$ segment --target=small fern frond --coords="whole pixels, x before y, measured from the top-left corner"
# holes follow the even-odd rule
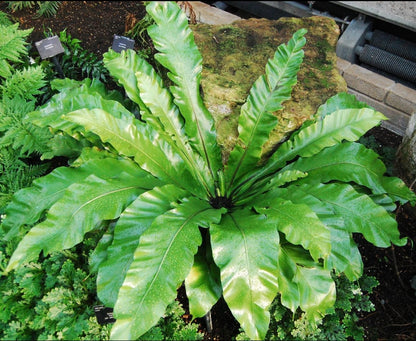
[[[47,129],[38,127],[24,120],[27,113],[34,110],[36,104],[32,101],[26,101],[19,96],[16,96],[11,99],[4,97],[0,107],[0,148],[11,147],[17,151],[21,157],[26,157],[34,153],[41,154],[49,150],[47,144],[50,138],[50,134]]]
[[[10,63],[18,63],[22,62],[21,57],[28,54],[26,47],[28,44],[24,39],[29,36],[33,29],[22,30],[18,29],[18,22],[16,24],[9,26],[0,25],[0,76],[5,77],[10,76],[10,70],[11,66]]]
[[[38,18],[42,16],[48,17],[52,17],[56,15],[58,9],[61,3],[61,1],[42,1],[40,2],[39,3],[39,8],[37,12],[36,18]]]
[[[11,9],[13,12],[21,10],[27,8],[31,8],[35,5],[36,1],[8,1],[8,9]]]
[[[17,95],[23,99],[30,100],[36,100],[35,96],[43,92],[39,90],[46,84],[45,78],[45,74],[41,66],[34,67],[30,67],[19,70],[13,73],[11,77],[6,79],[4,83],[0,87],[0,93],[5,97],[11,98]]]
[[[0,11],[0,25],[9,26],[13,24],[11,20],[10,19],[8,14],[2,11]]]
[[[30,186],[33,180],[45,174],[49,167],[47,163],[39,165],[28,165],[21,160],[18,153],[11,148],[1,148],[0,153],[0,214],[2,214],[4,208],[10,201],[14,193],[22,188]]]

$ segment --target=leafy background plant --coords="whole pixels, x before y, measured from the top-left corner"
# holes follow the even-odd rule
[[[223,197],[220,201],[214,204],[221,204],[221,205],[225,203],[227,206],[228,204],[226,200],[222,201],[223,199],[227,199]],[[110,145],[107,145],[107,150],[113,151]],[[128,84],[128,80],[124,80],[125,82],[125,84],[129,85],[131,84]],[[129,94],[134,95],[134,91]],[[130,88],[132,89],[134,90],[134,88]],[[150,120],[150,116],[148,119]],[[88,138],[92,138],[91,136]],[[217,197],[219,198],[222,196]],[[348,102],[347,100],[346,102]],[[77,127],[76,129],[78,129]],[[407,193],[406,195],[408,195]],[[145,113],[146,115],[146,112]]]
[[[59,8],[61,1],[7,1],[8,5],[8,8],[12,10],[13,12],[21,10],[27,8],[32,8],[36,5],[37,9],[36,12],[37,17],[43,16],[47,17],[54,16]]]
[[[45,75],[41,67],[31,67],[28,62],[27,38],[32,30],[20,30],[17,25],[7,21],[0,25],[1,36],[0,47],[0,155],[0,169],[1,173],[0,184],[0,214],[3,214],[4,208],[16,191],[31,184],[32,180],[44,174],[48,168],[48,164],[35,164],[29,160],[36,154],[45,151],[48,137],[48,130],[37,127],[28,122],[24,122],[24,116],[35,108],[37,96],[42,93],[40,89],[45,85]]]

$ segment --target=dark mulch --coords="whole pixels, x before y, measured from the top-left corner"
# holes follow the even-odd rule
[[[365,266],[365,272],[376,277],[380,283],[371,298],[376,307],[376,311],[362,316],[360,323],[364,326],[369,340],[416,340],[416,300],[415,291],[411,286],[411,281],[416,275],[416,260],[415,250],[413,245],[416,241],[416,219],[408,214],[405,208],[401,207],[397,211],[397,218],[402,235],[410,237],[407,245],[403,247],[392,247],[385,249],[377,248],[358,237],[359,246],[362,253]],[[74,37],[80,39],[83,47],[100,55],[108,50],[112,43],[114,35],[124,35],[128,16],[134,16],[139,20],[144,16],[144,8],[142,2],[132,1],[63,1],[56,16],[51,18],[34,18],[35,9],[25,10],[11,14],[20,24],[20,28],[34,28],[31,38],[32,43],[45,38],[44,31],[49,28],[57,34],[64,29]],[[206,339],[215,340],[229,340],[237,331],[235,322],[226,305],[222,301],[217,304],[212,314],[214,330],[206,335]],[[380,128],[376,128],[371,131],[380,145],[392,147],[396,150],[402,139],[390,131]],[[5,10],[7,3],[3,1],[0,5],[0,10]],[[205,325],[201,319],[201,327]]]

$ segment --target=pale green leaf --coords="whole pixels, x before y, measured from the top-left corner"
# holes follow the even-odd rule
[[[284,266],[292,268],[289,273],[292,278],[283,278],[282,274],[279,275],[279,288],[281,281],[291,288],[286,292],[282,291],[282,304],[286,306],[295,312],[294,308],[297,304],[303,310],[310,321],[316,323],[323,318],[326,314],[332,310],[336,299],[336,291],[335,284],[332,278],[329,270],[325,270],[319,264],[315,263],[310,259],[308,259],[308,254],[301,248],[287,244],[280,249],[284,256],[285,261]],[[297,291],[299,296],[293,294]]]
[[[297,186],[293,185],[285,189],[280,189],[276,194],[280,197],[292,201],[293,203],[306,205],[315,212],[318,217],[330,230],[330,240],[331,248],[329,256],[325,261],[325,268],[330,269],[334,269],[338,272],[344,272],[350,280],[356,280],[362,275],[363,265],[360,253],[357,246],[352,237],[352,233],[346,228],[342,215],[336,212],[332,206],[307,193],[302,189],[306,186]]]
[[[77,126],[73,123],[62,119],[62,115],[80,109],[93,109],[98,108],[107,111],[117,118],[123,118],[130,119],[134,115],[117,101],[104,98],[105,93],[100,93],[99,87],[96,83],[89,81],[75,83],[73,87],[67,88],[63,91],[55,95],[45,104],[41,107],[27,115],[27,120],[33,124],[43,127],[49,127],[56,131],[60,130],[70,134]]]
[[[163,87],[162,80],[153,69],[140,71],[136,73],[137,82],[140,90],[140,96],[144,103],[150,109],[151,114],[143,114],[142,118],[152,125],[171,145],[177,147],[177,151],[182,157],[185,162],[188,166],[189,171],[193,173],[194,178],[199,179],[210,193],[215,193],[208,169],[201,156],[192,149],[190,145],[184,129],[184,121],[168,90]]]
[[[251,186],[260,180],[266,178],[271,175],[297,156],[309,157],[321,151],[322,149],[333,146],[345,140],[350,141],[356,141],[370,129],[379,124],[381,120],[387,119],[382,113],[366,108],[360,109],[344,109],[338,110],[321,120],[302,128],[290,139],[282,144],[270,158],[263,168],[250,172],[241,182],[238,187],[238,192],[244,193],[249,190]]]
[[[121,168],[130,168],[134,164],[127,160],[117,160],[110,158],[103,159],[97,159],[84,163],[81,167],[75,168],[61,167],[57,168],[47,175],[34,181],[32,187],[22,189],[15,194],[11,202],[7,207],[5,211],[6,218],[2,221],[2,229],[8,234],[4,237],[9,240],[16,236],[21,226],[35,224],[41,217],[41,215],[63,196],[66,190],[69,186],[82,180],[92,174],[102,177],[118,176]]]
[[[353,182],[368,187],[375,194],[386,193],[382,181],[386,168],[376,153],[360,144],[359,143],[341,143],[332,147],[327,148],[316,154],[310,157],[305,158],[301,158],[282,169],[285,170],[296,170],[308,173],[308,177],[304,180],[309,183],[324,183],[336,180],[348,183]]]
[[[212,257],[212,251],[209,239],[207,238],[198,249],[198,253],[195,255],[194,262],[190,272],[185,280],[185,285],[187,297],[188,297],[190,314],[192,315],[193,319],[203,317],[210,311],[214,304],[218,301],[222,294],[222,288],[220,278],[220,272]],[[206,231],[202,231],[204,234]]]
[[[195,255],[202,240],[198,226],[207,226],[211,222],[218,222],[223,211],[213,209],[207,202],[191,197],[183,202],[175,208],[156,218],[152,224],[141,236],[139,245],[134,254],[134,258],[131,264],[119,293],[114,310],[116,321],[111,332],[111,340],[127,340],[136,339],[154,325],[164,313],[166,308],[176,297],[178,287],[186,277],[191,269]]]
[[[210,228],[213,257],[221,272],[221,280],[224,298],[234,316],[249,337],[255,340],[264,339],[270,323],[270,315],[268,310],[277,292],[277,274],[278,270],[277,263],[279,244],[279,236],[275,224],[262,214],[258,214],[248,209],[234,211],[224,216],[220,224],[212,224]]]
[[[137,81],[135,75],[136,72],[143,70],[150,70],[152,67],[132,49],[124,50],[118,53],[111,49],[103,54],[103,62],[106,68],[109,72],[124,88],[127,96],[134,102],[139,105],[141,111],[148,113],[148,110],[140,97],[140,92],[137,86]]]
[[[128,204],[143,192],[154,186],[158,181],[153,181],[147,176],[143,176],[143,171],[136,166],[137,172],[127,173],[127,167],[120,169],[118,175],[102,179],[93,174],[82,180],[69,186],[62,197],[52,206],[48,212],[46,220],[35,226],[27,233],[13,254],[6,270],[9,271],[37,257],[42,250],[46,254],[51,252],[69,248],[82,241],[83,236],[97,225],[101,220],[109,220],[117,218]]]
[[[129,120],[116,118],[110,114],[100,109],[92,109],[94,110],[83,109],[64,115],[65,119],[81,124],[88,130],[93,132],[99,136],[103,142],[108,142],[122,155],[132,157],[141,167],[166,183],[171,183],[181,188],[185,188],[192,193],[196,193],[203,197],[207,194],[201,187],[200,183],[196,182],[185,166],[183,160],[159,134],[149,126],[141,123],[134,119]]]
[[[270,133],[277,123],[277,118],[273,113],[283,108],[282,103],[290,98],[291,92],[293,87],[297,81],[297,74],[303,59],[304,54],[302,48],[307,40],[302,36],[307,32],[306,29],[301,29],[294,34],[287,44],[283,44],[278,47],[273,58],[269,59],[266,65],[265,75],[258,78],[252,87],[246,102],[242,107],[238,123],[238,128],[239,134],[237,143],[230,154],[227,170],[230,186],[232,186],[234,179],[245,173],[255,167],[259,161],[262,153],[262,147],[269,138]]]
[[[200,92],[200,81],[202,66],[202,57],[194,41],[193,33],[188,24],[188,19],[186,15],[175,2],[149,2],[146,9],[156,24],[149,27],[148,32],[158,52],[154,58],[169,70],[168,76],[174,83],[170,90],[176,100],[174,100],[185,120],[185,130],[191,144],[205,160],[215,180],[216,173],[222,166],[221,151],[217,143],[215,126],[213,118],[204,105]]]
[[[323,224],[316,214],[305,204],[295,204],[287,200],[282,199],[276,195],[279,192],[270,191],[266,196],[266,198],[255,205],[256,210],[261,213],[266,215],[275,224],[277,229],[285,234],[286,239],[291,243],[297,245],[301,245],[309,252],[316,262],[321,258],[326,259],[330,255],[331,245],[330,231],[327,226]]]
[[[373,109],[369,105],[364,102],[358,101],[355,95],[346,93],[347,92],[342,92],[335,95],[330,98],[323,104],[319,107],[315,115],[317,117],[322,120],[326,116],[338,110],[343,109],[355,109],[368,108]]]
[[[136,199],[124,210],[119,219],[115,228],[113,241],[107,252],[107,260],[100,265],[97,277],[97,292],[100,299],[107,307],[114,307],[117,298],[118,292],[125,278],[125,276],[133,259],[134,253],[139,243],[140,238],[144,231],[146,231],[157,217],[172,209],[175,202],[183,197],[187,193],[171,185],[166,185],[162,187],[156,187],[142,194]]]
[[[396,220],[382,207],[378,205],[368,196],[355,191],[353,187],[347,184],[332,183],[324,185],[323,184],[301,187],[304,191],[316,197],[323,202],[331,205],[335,212],[343,217],[346,227],[349,232],[353,232],[362,233],[367,240],[378,247],[389,247],[391,243],[402,246],[408,242],[406,238],[401,239]]]

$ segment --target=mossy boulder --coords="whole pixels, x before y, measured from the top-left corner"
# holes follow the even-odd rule
[[[278,46],[289,41],[295,31],[302,28],[307,29],[304,61],[298,74],[298,82],[292,93],[292,99],[284,104],[284,109],[276,113],[279,123],[275,130],[271,133],[269,141],[264,146],[262,155],[266,155],[275,146],[286,139],[288,135],[314,114],[319,106],[336,93],[347,90],[346,82],[337,71],[335,48],[340,33],[337,25],[333,19],[315,16],[306,18],[282,18],[277,20],[259,19],[251,19],[239,20],[229,25],[214,25],[202,24],[192,25],[196,43],[203,57],[203,67],[201,83],[205,103],[215,119],[219,142],[223,147],[225,160],[227,160],[229,152],[236,141],[238,117],[242,106],[245,102],[251,87],[257,78],[264,73],[266,63],[268,59],[272,58]]]

